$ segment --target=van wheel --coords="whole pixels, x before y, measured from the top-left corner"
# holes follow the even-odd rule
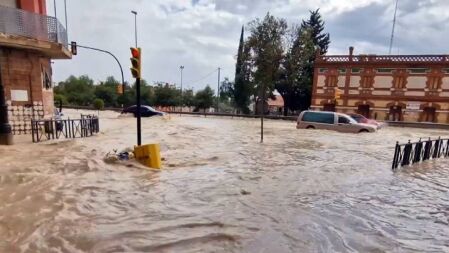
[[[366,129],[362,129],[358,132],[361,133],[367,133],[370,132]]]
[[[313,126],[307,126],[306,129],[315,129],[315,127]]]

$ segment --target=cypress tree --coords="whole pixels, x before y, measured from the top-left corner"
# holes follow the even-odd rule
[[[239,110],[245,114],[249,114],[249,108],[248,108],[250,101],[250,92],[251,92],[247,78],[247,70],[245,56],[244,30],[243,25],[242,27],[239,46],[237,55],[236,70],[235,74],[234,91],[234,101],[236,106]]]

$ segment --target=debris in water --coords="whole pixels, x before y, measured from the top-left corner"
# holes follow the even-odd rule
[[[241,189],[240,193],[243,195],[249,195],[252,193],[243,189]]]

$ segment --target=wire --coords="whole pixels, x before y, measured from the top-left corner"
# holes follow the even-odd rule
[[[189,85],[195,85],[195,83],[199,82],[205,79],[217,71],[218,71],[218,69],[214,69],[213,71],[209,73],[197,80],[193,81],[185,82]]]

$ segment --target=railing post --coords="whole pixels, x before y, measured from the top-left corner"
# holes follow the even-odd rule
[[[399,151],[400,145],[399,147],[399,142],[396,142],[395,150],[392,166],[392,170],[396,170],[398,167],[398,161]]]
[[[410,139],[409,141],[405,146],[404,148],[401,166],[409,165],[410,163],[410,158],[412,147],[412,143],[411,145]]]

